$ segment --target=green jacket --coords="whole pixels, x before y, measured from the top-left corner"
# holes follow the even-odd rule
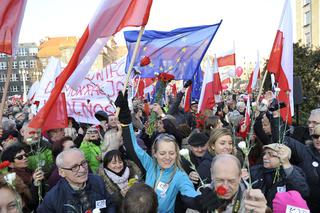
[[[80,148],[84,153],[86,161],[87,160],[92,172],[96,174],[101,162],[101,161],[96,158],[99,157],[100,159],[102,155],[100,146],[98,146],[91,142],[84,140],[81,144]]]

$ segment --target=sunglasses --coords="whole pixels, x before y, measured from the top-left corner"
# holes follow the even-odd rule
[[[313,139],[319,139],[320,135],[315,134],[311,136]]]
[[[23,155],[16,156],[15,159],[20,160],[24,159],[22,158],[27,158],[27,154],[23,154]]]

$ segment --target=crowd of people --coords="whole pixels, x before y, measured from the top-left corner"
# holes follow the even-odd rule
[[[46,132],[28,127],[32,116],[29,103],[8,103],[3,115],[0,143],[1,155],[0,174],[0,212],[37,212],[41,213],[66,212],[83,213],[98,212],[148,213],[181,212],[255,212],[259,213],[272,212],[309,212],[316,213],[320,212],[320,107],[311,111],[307,126],[294,127],[287,124],[280,115],[281,104],[276,102],[276,96],[271,91],[267,91],[256,104],[256,109],[252,109],[250,126],[245,121],[248,95],[239,93],[225,94],[222,102],[218,103],[211,109],[198,114],[198,103],[194,100],[188,113],[181,105],[188,83],[162,107],[159,103],[150,103],[134,98],[131,110],[128,104],[128,94],[120,92],[115,102],[120,111],[118,116],[108,114],[102,110],[95,114],[101,125],[93,125],[76,122],[73,118],[69,118],[69,126],[63,129],[51,129]]]

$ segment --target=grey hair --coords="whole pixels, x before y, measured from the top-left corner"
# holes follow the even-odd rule
[[[73,148],[65,150],[58,154],[58,156],[56,158],[56,166],[59,168],[63,167],[64,160],[65,156],[66,156],[70,153],[75,152],[81,153],[81,155],[83,155],[84,157],[84,155],[83,151],[77,148]]]
[[[320,108],[315,108],[317,109],[313,109],[310,113],[311,116],[312,114],[315,115],[319,115],[320,117]]]
[[[241,175],[241,164],[238,158],[233,155],[229,154],[218,154],[220,155],[216,155],[213,159],[211,165],[210,172],[211,170],[211,174],[212,178],[214,173],[215,175],[214,168],[215,164],[218,162],[228,160],[233,160],[236,164],[239,171],[239,175]]]

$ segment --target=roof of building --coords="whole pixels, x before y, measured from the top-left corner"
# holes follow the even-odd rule
[[[70,36],[72,37],[55,37],[49,38],[51,37],[46,38],[46,40],[41,43],[39,47],[38,57],[41,58],[43,57],[44,58],[52,56],[60,57],[61,55],[61,50],[65,48],[71,47],[75,47],[77,43],[77,38],[74,36]]]

